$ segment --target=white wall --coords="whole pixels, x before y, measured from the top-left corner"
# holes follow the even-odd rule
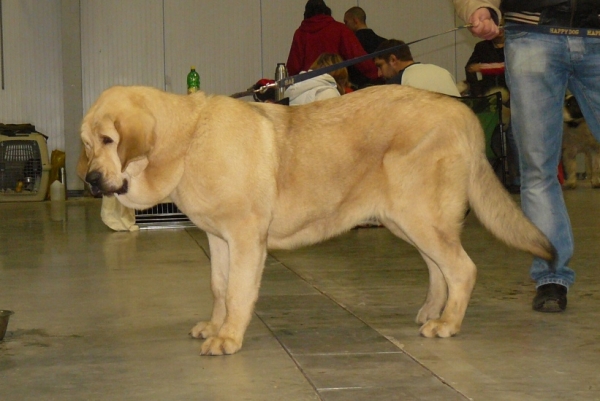
[[[163,0],[82,0],[80,4],[82,73],[84,110],[88,109],[102,91],[110,86],[117,85],[144,85],[164,88],[164,62],[165,54],[163,42]]]
[[[293,34],[301,21],[306,0],[72,0],[2,0],[3,8],[6,89],[0,91],[0,123],[32,123],[49,138],[48,149],[67,149],[68,189],[82,189],[83,185],[73,173],[80,146],[75,122],[77,115],[83,114],[104,88],[114,85],[149,85],[177,93],[186,93],[185,79],[191,65],[195,65],[201,76],[203,91],[227,95],[244,90],[263,77],[273,77],[277,62],[286,62]],[[335,18],[341,22],[345,10],[355,5],[363,7],[367,13],[369,26],[382,36],[400,39],[408,42],[450,29],[456,24],[451,2],[434,0],[326,0]],[[437,64],[451,71],[459,80],[464,78],[464,65],[475,42],[466,31],[450,34],[410,46],[416,60]],[[73,83],[73,71],[81,70],[81,89]],[[80,25],[79,36],[64,27]],[[80,58],[72,56],[80,42]]]
[[[33,123],[40,132],[49,136],[48,147],[64,149],[65,141],[63,119],[62,71],[60,1],[3,0],[2,7],[3,20],[4,64],[5,90],[0,90],[0,123]]]
[[[166,90],[178,93],[186,93],[187,89],[186,78],[191,66],[195,66],[201,77],[201,89],[207,92],[227,95],[245,90],[261,77],[261,1],[218,0],[219,2],[190,0],[165,0],[165,46]]]

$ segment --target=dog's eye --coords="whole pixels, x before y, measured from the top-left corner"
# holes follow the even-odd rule
[[[106,145],[109,144],[113,143],[113,141],[110,137],[106,136],[103,136],[102,139],[102,143]]]

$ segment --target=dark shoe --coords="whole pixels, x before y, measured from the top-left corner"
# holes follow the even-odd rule
[[[552,313],[565,311],[567,304],[567,288],[559,284],[551,283],[549,284],[542,285],[537,288],[537,293],[533,301],[533,308],[535,311]]]

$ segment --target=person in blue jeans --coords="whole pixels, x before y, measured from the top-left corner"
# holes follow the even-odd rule
[[[569,266],[574,247],[571,225],[557,176],[557,170],[561,157],[563,117],[562,110],[566,89],[570,90],[575,96],[593,135],[600,141],[600,36],[594,35],[585,36],[586,30],[550,30],[545,27],[576,28],[591,28],[600,34],[600,0],[531,0],[515,1],[453,0],[458,16],[473,25],[470,29],[473,35],[489,40],[499,34],[498,22],[503,11],[505,20],[505,51],[506,77],[511,96],[511,122],[520,158],[522,207],[525,213],[548,237],[557,250],[557,258],[553,266],[535,257],[530,270],[532,279],[536,281],[536,294],[532,305],[534,310],[544,312],[560,312],[566,309],[568,289],[575,281],[575,273]]]

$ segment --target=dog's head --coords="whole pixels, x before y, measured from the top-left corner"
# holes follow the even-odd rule
[[[577,101],[573,95],[570,94],[565,97],[563,108],[563,114],[564,122],[571,125],[575,124],[576,125],[583,121],[583,115]]]
[[[145,106],[144,97],[130,88],[114,87],[105,91],[90,109],[84,118],[81,129],[81,137],[83,144],[83,149],[78,163],[77,170],[79,177],[89,184],[92,194],[96,195],[101,194],[106,195],[127,193],[129,184],[125,171],[132,162],[147,159],[154,145],[156,121],[152,114]]]

